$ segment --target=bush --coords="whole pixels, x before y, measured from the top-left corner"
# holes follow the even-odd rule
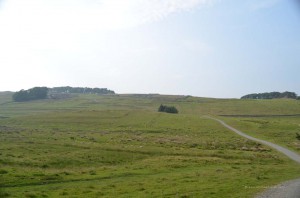
[[[300,139],[300,134],[298,133],[296,133],[296,137],[299,141]]]
[[[0,174],[7,174],[9,172],[7,170],[1,169],[0,172]]]
[[[178,109],[177,111],[176,107],[172,106],[166,106],[161,104],[159,108],[158,107],[158,112],[162,112],[171,113],[177,114],[178,113]]]
[[[0,189],[0,197],[3,198],[10,197],[10,194],[6,192],[4,192],[4,191]]]

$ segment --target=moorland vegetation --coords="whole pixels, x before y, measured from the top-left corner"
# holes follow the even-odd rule
[[[252,197],[264,189],[259,186],[271,186],[283,181],[300,177],[300,166],[280,153],[268,147],[241,137],[204,116],[209,115],[219,118],[250,135],[276,143],[300,153],[300,141],[294,135],[300,132],[300,100],[283,99],[267,100],[215,99],[186,96],[143,95],[125,95],[73,94],[73,97],[62,99],[35,100],[30,102],[13,102],[11,92],[0,94],[0,197],[210,197],[214,198],[225,197]],[[172,114],[156,112],[160,104],[176,107],[181,114]]]

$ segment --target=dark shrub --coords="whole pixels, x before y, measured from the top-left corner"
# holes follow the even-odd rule
[[[162,112],[171,113],[177,114],[178,113],[178,109],[177,111],[176,107],[172,106],[166,106],[161,104],[159,108],[158,107],[158,112]]]

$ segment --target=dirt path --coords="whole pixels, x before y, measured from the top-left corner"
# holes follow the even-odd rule
[[[298,180],[294,180],[288,181],[272,187],[264,192],[255,197],[256,198],[300,198],[300,179],[296,179]]]
[[[298,180],[293,180],[282,183],[276,186],[271,187],[267,190],[261,194],[260,194],[255,198],[300,198],[300,179],[296,179]],[[250,136],[230,126],[223,121],[218,119],[207,116],[206,117],[206,118],[212,119],[218,122],[224,126],[225,127],[241,136],[245,137],[246,138],[263,144],[271,147],[282,153],[291,159],[299,163],[300,165],[300,155],[285,148],[273,143]]]
[[[271,147],[275,149],[284,154],[291,159],[299,163],[300,165],[300,155],[285,148],[273,143],[250,136],[230,126],[223,121],[218,119],[207,116],[205,117],[211,119],[212,119],[217,121],[223,125],[225,127],[238,134],[239,135],[251,140],[258,142]]]

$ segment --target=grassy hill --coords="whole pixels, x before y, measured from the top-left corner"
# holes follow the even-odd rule
[[[268,186],[282,181],[300,176],[300,166],[277,152],[267,147],[245,139],[224,128],[216,122],[202,117],[204,115],[220,116],[220,118],[252,135],[273,141],[299,152],[299,141],[295,137],[295,132],[300,131],[300,101],[284,99],[263,101],[257,100],[215,99],[186,96],[138,95],[112,95],[108,96],[86,95],[75,95],[71,98],[56,100],[46,100],[18,103],[12,102],[10,93],[0,94],[0,197],[251,197]],[[160,104],[175,106],[180,112],[176,115],[156,112]],[[276,118],[270,115],[281,115]]]

